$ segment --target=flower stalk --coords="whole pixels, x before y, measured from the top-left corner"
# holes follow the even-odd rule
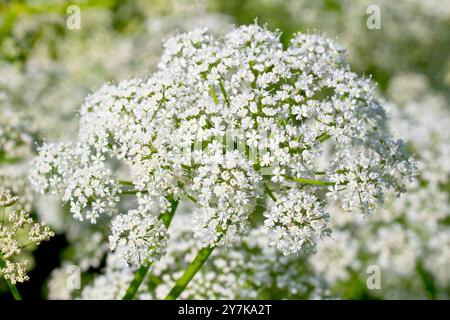
[[[313,185],[320,186],[331,186],[336,185],[334,184],[336,183],[327,181],[310,179],[301,178],[297,178],[288,176],[284,176],[286,179],[303,184]]]

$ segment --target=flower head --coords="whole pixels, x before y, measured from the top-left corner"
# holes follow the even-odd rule
[[[131,264],[140,266],[150,261],[158,260],[165,252],[165,247],[167,239],[167,234],[166,229],[162,222],[150,213],[143,211],[141,207],[137,209],[128,211],[127,214],[119,215],[113,220],[111,228],[111,234],[109,238],[110,246],[110,250],[116,250],[121,257],[126,261]]]
[[[71,205],[71,210],[77,218],[85,217],[94,222],[103,213],[110,213],[119,201],[120,190],[115,167],[129,173],[126,194],[135,192],[145,196],[138,196],[140,209],[117,216],[112,225],[112,249],[123,247],[127,259],[139,264],[160,244],[164,233],[148,209],[154,204],[164,211],[169,197],[182,201],[189,199],[196,203],[196,210],[192,210],[194,235],[200,239],[204,246],[230,245],[241,240],[251,227],[250,220],[259,221],[266,219],[265,225],[273,244],[287,254],[300,251],[304,244],[314,248],[315,241],[328,234],[324,204],[336,200],[345,210],[370,212],[382,201],[385,190],[401,192],[414,167],[401,142],[392,139],[382,105],[374,98],[374,89],[370,81],[350,71],[341,46],[321,36],[297,34],[284,49],[279,35],[255,24],[238,28],[218,39],[201,28],[166,40],[158,71],[148,78],[124,80],[117,85],[107,84],[87,98],[81,109],[80,127],[76,143],[67,146],[47,145],[42,148],[30,177],[40,191],[59,192]]]

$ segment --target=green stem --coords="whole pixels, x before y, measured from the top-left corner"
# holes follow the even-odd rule
[[[272,200],[275,201],[277,200],[271,189],[270,189],[266,183],[262,184],[264,185],[264,188],[267,193]]]
[[[179,203],[179,200],[176,200],[172,198],[170,198],[171,207],[170,210],[160,214],[158,218],[158,219],[162,220],[164,225],[165,225],[166,229],[168,229],[170,225],[177,208]]]
[[[219,86],[225,101],[229,107],[230,103],[230,102],[224,86],[222,82],[223,81],[219,81]]]
[[[123,180],[118,180],[118,183],[124,186],[134,186],[134,185],[131,181]]]
[[[150,261],[143,266],[141,267],[135,272],[134,277],[127,290],[124,296],[123,295],[123,300],[133,300],[139,288],[148,272],[150,268],[151,264]]]
[[[332,186],[336,184],[333,182],[318,180],[308,179],[291,177],[289,176],[284,176],[286,179],[300,183],[305,184],[311,185],[326,186]]]
[[[15,300],[22,300],[21,296],[16,286],[9,281],[9,280],[5,278],[5,280]],[[0,269],[3,269],[6,265],[6,263],[0,255]]]
[[[138,193],[148,193],[148,191],[146,190],[124,190],[120,192],[122,193],[120,194],[125,195],[136,195]]]
[[[151,266],[152,262],[147,262],[135,272],[134,277],[127,290],[124,296],[123,295],[123,300],[133,300],[138,290],[146,276]],[[170,199],[171,204],[171,208],[170,210],[160,214],[159,219],[162,220],[166,228],[168,229],[170,225],[176,210],[178,206],[179,202],[178,200]]]
[[[217,106],[220,103],[218,98],[214,91],[213,87],[210,86],[210,94],[213,99],[214,102]]]
[[[176,300],[184,290],[195,275],[199,270],[205,263],[210,256],[216,246],[209,246],[201,249],[198,253],[194,260],[187,268],[182,276],[177,280],[175,285],[168,294],[165,298],[165,300]]]
[[[320,135],[316,140],[321,143],[329,139],[330,138],[332,137],[329,134],[325,133],[324,133]]]
[[[148,193],[148,191],[146,190],[127,189],[122,189],[120,193],[120,194],[125,195],[135,195],[138,193]],[[123,180],[118,180],[118,183],[123,186],[126,187],[133,187],[134,185],[131,181]]]
[[[196,199],[192,196],[186,193],[185,192],[185,196],[194,203],[197,204],[197,199]]]
[[[15,300],[22,300],[22,298],[16,286],[13,284],[8,280],[6,280],[6,281],[11,292]]]

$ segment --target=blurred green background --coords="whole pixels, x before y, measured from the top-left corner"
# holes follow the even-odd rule
[[[85,96],[105,82],[146,75],[156,69],[164,39],[177,33],[199,27],[208,27],[212,33],[221,35],[232,25],[250,24],[256,20],[272,30],[280,29],[284,45],[295,32],[317,33],[336,39],[347,48],[348,61],[352,69],[362,75],[371,76],[377,84],[381,96],[400,105],[428,94],[437,99],[445,110],[450,104],[450,1],[388,0],[315,0],[209,0],[187,1],[178,0],[126,1],[121,0],[73,1],[42,0],[18,1],[2,0],[0,4],[0,125],[8,126],[28,135],[31,140],[18,133],[14,152],[0,147],[0,166],[5,168],[0,174],[0,182],[9,186],[20,177],[25,180],[23,171],[11,177],[9,166],[30,158],[34,155],[36,144],[44,140],[69,140],[77,130],[77,111]],[[36,267],[32,274],[30,282],[19,286],[26,298],[46,298],[45,284],[52,269],[58,267],[62,259],[78,260],[73,245],[81,235],[70,235],[65,219],[54,218],[68,213],[40,213],[39,205],[25,183],[17,188],[18,193],[28,193],[29,208],[53,225],[59,236],[35,252]],[[415,295],[415,287],[406,281],[402,286],[403,297],[411,297],[404,293],[410,290],[412,297],[437,298],[448,295],[448,286],[440,290],[433,275],[420,261],[414,269],[414,275],[420,282],[419,294]],[[390,297],[373,295],[366,290],[364,280],[357,274],[351,274],[350,279],[336,284],[334,289],[343,298],[361,299]],[[366,22],[370,15],[367,10],[373,4],[380,9],[381,29],[369,29]],[[69,29],[67,24],[73,13],[66,10],[72,4],[80,8],[80,29]],[[439,183],[439,190],[448,196],[449,188],[447,168],[441,168],[443,179]],[[450,271],[448,257],[444,255],[442,265],[444,276]],[[105,262],[100,257],[94,272]],[[443,223],[448,236],[448,216]],[[446,243],[442,250],[449,250]],[[7,292],[1,299],[9,297]],[[0,283],[0,290],[6,286]],[[423,109],[426,113],[426,102]]]

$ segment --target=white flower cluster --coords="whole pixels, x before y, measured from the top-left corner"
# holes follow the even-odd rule
[[[4,208],[5,207],[9,207],[13,205],[17,202],[18,198],[17,196],[13,196],[9,190],[0,189],[0,207]]]
[[[12,196],[10,192],[6,190],[0,189],[0,207],[1,211],[0,238],[0,273],[4,278],[8,280],[13,284],[26,281],[29,279],[26,273],[29,262],[28,260],[21,261],[17,258],[21,255],[23,247],[31,244],[36,245],[51,238],[54,234],[46,224],[40,222],[36,224],[28,213],[22,209],[12,210],[12,206],[16,204],[18,197]],[[24,242],[21,234],[24,230],[28,242]]]
[[[116,204],[119,200],[117,195],[119,191],[116,181],[111,177],[111,171],[106,165],[104,156],[98,153],[91,154],[89,148],[81,145],[73,146],[69,144],[47,144],[38,150],[41,156],[34,161],[34,168],[30,174],[30,178],[31,182],[37,191],[51,195],[62,194],[62,201],[70,203],[70,210],[76,219],[82,220],[85,218],[94,223],[101,214],[105,213],[112,214],[116,208]]]
[[[163,251],[159,244],[164,233],[149,212],[154,203],[164,212],[170,205],[167,198],[194,200],[198,208],[193,213],[195,234],[205,246],[235,243],[247,232],[250,218],[265,208],[268,229],[275,233],[272,244],[287,253],[299,253],[305,243],[314,248],[315,240],[329,233],[321,203],[327,199],[339,199],[345,209],[369,212],[381,201],[385,190],[402,191],[405,181],[413,172],[412,162],[406,155],[401,142],[391,138],[382,107],[375,99],[370,81],[351,72],[345,62],[343,49],[333,42],[319,36],[299,34],[292,39],[288,48],[284,50],[279,35],[255,24],[237,28],[221,38],[216,38],[203,30],[195,30],[167,40],[158,71],[149,78],[126,80],[117,85],[107,84],[87,98],[82,108],[78,140],[72,144],[46,144],[41,148],[30,175],[31,181],[39,192],[58,193],[68,202],[75,217],[93,222],[103,213],[111,213],[121,194],[139,193],[139,209],[114,218],[111,248],[122,247],[127,260],[139,264],[145,260],[144,249]],[[118,178],[114,169],[124,166],[130,174],[125,190],[119,188]],[[268,202],[269,196],[281,200]],[[148,238],[158,242],[150,245]]]
[[[320,201],[312,194],[299,190],[290,190],[287,196],[281,196],[271,208],[270,212],[265,212],[265,231],[271,242],[278,249],[286,255],[298,252],[299,248],[306,247],[313,248],[319,239],[328,235],[330,231],[327,224],[328,220],[328,213],[325,213]]]
[[[162,222],[150,213],[143,210],[140,206],[138,209],[129,211],[125,214],[119,216],[113,220],[111,228],[111,235],[109,236],[110,250],[116,250],[128,262],[134,265],[142,265],[149,261],[158,260],[165,252],[166,241],[168,237],[165,227]]]
[[[248,226],[247,222],[254,206],[255,198],[259,196],[258,188],[261,178],[238,151],[226,152],[223,156],[220,144],[219,149],[214,150],[215,143],[211,147],[215,152],[211,154],[205,153],[202,155],[203,159],[199,161],[200,165],[198,169],[197,174],[193,179],[192,190],[198,194],[198,200],[201,208],[194,218],[194,235],[209,244],[214,245],[223,236],[222,242],[229,243],[236,242],[236,238],[239,239],[239,235],[245,234]]]

